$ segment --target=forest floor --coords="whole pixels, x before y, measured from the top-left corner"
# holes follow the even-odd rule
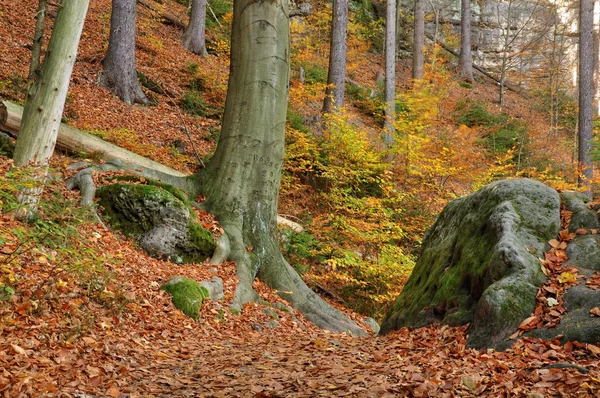
[[[318,329],[297,313],[290,313],[257,304],[246,304],[241,315],[232,315],[228,310],[236,283],[235,264],[178,266],[145,256],[129,239],[105,230],[100,224],[84,223],[79,228],[79,240],[68,241],[70,249],[50,249],[45,241],[9,215],[0,215],[0,276],[18,287],[7,301],[0,301],[0,397],[54,396],[75,397],[164,397],[229,396],[280,397],[346,396],[369,397],[400,396],[598,396],[600,392],[600,353],[596,346],[523,339],[506,352],[480,351],[466,348],[467,329],[435,326],[415,330],[403,329],[388,335],[357,338]],[[182,171],[192,172],[197,165],[190,142],[201,156],[210,155],[219,123],[215,118],[195,117],[180,112],[179,103],[191,79],[204,84],[204,99],[210,109],[224,102],[228,69],[227,56],[196,57],[179,49],[179,29],[162,24],[156,14],[139,5],[138,69],[168,92],[155,107],[126,106],[96,84],[108,36],[109,0],[92,0],[65,110],[65,120],[75,127],[93,131],[110,141]],[[0,94],[3,99],[24,100],[35,2],[0,0]],[[200,281],[219,275],[225,282],[225,299],[218,303],[206,301],[196,322],[175,310],[168,295],[158,288],[174,275],[183,275]],[[383,68],[380,54],[350,56],[352,77],[366,87],[375,87],[374,74]],[[47,190],[45,199],[51,203],[55,195],[76,200],[77,194],[56,185]],[[65,166],[77,160],[57,153],[51,163],[56,173],[66,175]],[[255,288],[268,303],[281,301],[275,293],[256,281]],[[163,10],[185,20],[184,7],[166,0]],[[292,215],[302,201],[282,198],[284,212]],[[75,255],[86,258],[87,263],[66,265],[56,259]],[[576,364],[590,371],[584,374],[574,367],[550,368],[556,363]],[[10,160],[0,157],[0,175],[8,174]],[[513,98],[516,112],[530,113],[517,96]],[[218,50],[226,52],[227,45],[209,32]],[[489,95],[485,88],[475,88],[469,95]],[[364,326],[361,316],[344,310],[349,316]],[[17,248],[25,249],[17,258],[13,254]]]

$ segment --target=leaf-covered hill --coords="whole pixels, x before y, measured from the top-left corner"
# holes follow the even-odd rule
[[[94,216],[76,206],[78,194],[66,190],[61,182],[69,173],[64,166],[80,159],[58,154],[52,159],[54,181],[47,187],[38,221],[26,224],[14,220],[7,211],[15,201],[15,175],[7,158],[0,156],[0,392],[7,396],[163,396],[489,396],[541,394],[595,396],[600,390],[597,346],[523,340],[506,353],[479,352],[465,348],[465,328],[430,327],[414,331],[405,329],[387,336],[356,339],[319,330],[296,313],[258,304],[247,304],[240,316],[228,312],[236,282],[234,264],[179,266],[147,257],[129,240],[106,229]],[[354,3],[350,28],[346,113],[326,119],[325,140],[319,139],[321,103],[325,86],[329,8],[325,2],[314,2],[310,15],[292,19],[292,75],[288,121],[288,147],[279,212],[305,226],[303,234],[282,230],[282,250],[311,285],[359,323],[364,318],[343,308],[342,302],[366,314],[381,317],[410,271],[423,232],[447,200],[463,194],[491,180],[520,173],[535,174],[540,180],[565,184],[572,180],[568,142],[562,135],[549,134],[544,116],[518,95],[510,94],[505,109],[495,105],[495,85],[482,81],[470,88],[461,86],[452,79],[452,61],[437,53],[439,61],[419,90],[410,88],[408,59],[398,63],[401,120],[394,164],[387,162],[379,137],[381,105],[377,74],[383,70],[383,57],[375,51],[381,38],[379,22],[365,17]],[[196,170],[210,155],[218,138],[228,74],[230,3],[220,0],[210,2],[218,22],[209,14],[209,57],[199,57],[181,50],[181,28],[164,22],[163,13],[186,22],[186,7],[172,0],[146,2],[151,8],[138,4],[137,67],[153,106],[127,106],[97,84],[108,39],[110,0],[92,0],[65,108],[64,122],[184,172]],[[5,0],[0,1],[0,97],[16,101],[24,101],[36,3]],[[203,281],[217,275],[225,281],[225,299],[221,302],[206,301],[196,323],[178,312],[160,286],[176,274]],[[256,281],[255,288],[267,302],[281,302],[277,295]],[[199,214],[204,224],[218,234],[218,227],[208,214]],[[300,67],[306,78],[300,82]]]

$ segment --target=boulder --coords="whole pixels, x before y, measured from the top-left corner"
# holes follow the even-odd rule
[[[560,200],[557,192],[541,183],[527,179],[514,179],[495,182],[466,197],[455,200],[448,204],[424,238],[420,256],[406,285],[392,306],[381,327],[381,334],[404,326],[419,327],[438,322],[453,325],[471,324],[468,340],[469,346],[479,348],[500,346],[535,309],[537,288],[547,279],[541,271],[539,258],[543,258],[549,240],[557,236],[560,226]]]
[[[141,248],[151,255],[178,263],[195,263],[202,262],[214,252],[215,244],[211,233],[202,226],[193,210],[187,204],[184,197],[173,190],[168,190],[163,186],[118,183],[100,187],[97,192],[102,213],[112,227],[121,230],[125,235],[136,238]]]
[[[6,134],[2,133],[0,133],[0,154],[1,156],[5,156],[9,158],[13,157],[14,150],[15,148],[15,144],[11,138]]]
[[[164,285],[161,288],[172,295],[172,300],[174,305],[185,314],[195,320],[199,318],[199,313],[202,303],[205,298],[209,298],[209,293],[207,289],[194,280],[180,276],[173,277]]]

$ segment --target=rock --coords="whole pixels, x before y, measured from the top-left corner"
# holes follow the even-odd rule
[[[5,156],[9,158],[13,157],[14,150],[15,148],[15,144],[10,137],[6,134],[0,132],[0,154],[1,156]]]
[[[365,324],[370,327],[374,334],[376,335],[378,334],[380,330],[380,326],[374,318],[369,317],[364,320],[364,322]]]
[[[220,300],[224,298],[224,291],[223,280],[217,276],[213,276],[210,281],[204,281],[199,284],[208,291],[209,298],[215,301]]]
[[[406,285],[383,322],[380,332],[385,333],[404,326],[419,327],[438,322],[453,325],[472,323],[468,340],[469,345],[477,348],[497,346],[518,328],[519,324],[534,311],[537,289],[546,278],[541,271],[538,258],[543,256],[548,240],[557,236],[560,225],[560,203],[558,193],[545,185],[529,179],[516,179],[495,182],[468,196],[449,203],[424,238],[420,256]]]
[[[273,319],[269,321],[267,321],[264,326],[273,329],[274,329],[278,327],[279,323],[277,320]]]
[[[112,227],[121,230],[125,235],[137,238],[140,247],[153,256],[170,260],[176,263],[198,263],[211,256],[215,248],[215,244],[211,233],[202,226],[198,220],[196,215],[187,204],[185,198],[181,192],[172,187],[163,185],[159,186],[135,184],[113,184],[100,187],[97,192],[104,217],[108,220]]]
[[[164,285],[161,288],[172,295],[172,300],[174,305],[185,314],[195,320],[197,320],[199,316],[199,311],[204,299],[209,297],[209,292],[197,282],[191,279],[180,276],[176,276],[172,278]]]
[[[567,209],[573,212],[569,228],[569,232],[574,232],[578,229],[598,229],[599,227],[598,221],[595,216],[595,212],[588,208],[586,204],[589,200],[585,195],[574,192],[563,192],[560,197],[564,202]]]

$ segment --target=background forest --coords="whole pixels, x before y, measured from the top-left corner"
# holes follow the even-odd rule
[[[536,0],[483,1],[469,5],[473,71],[465,76],[461,53],[461,6],[457,1],[399,2],[396,9],[393,60],[395,79],[391,108],[386,70],[386,5],[377,1],[349,1],[342,107],[335,100],[330,112],[323,112],[326,91],[334,95],[328,76],[330,69],[332,3],[313,0],[291,4],[290,84],[279,214],[302,227],[279,225],[279,245],[284,256],[311,288],[338,308],[351,308],[350,317],[361,324],[364,315],[381,320],[413,269],[423,235],[446,204],[500,178],[529,177],[559,190],[576,189],[578,176],[577,99],[577,3]],[[214,302],[204,304],[198,324],[176,313],[158,285],[178,273],[201,280],[217,274],[225,280],[226,301],[233,296],[235,265],[227,264],[221,268],[178,266],[142,255],[131,240],[105,230],[93,215],[76,205],[78,195],[63,187],[62,178],[74,174],[65,167],[79,160],[99,160],[96,153],[57,153],[51,160],[50,175],[36,220],[28,223],[15,220],[9,213],[17,204],[19,172],[11,168],[8,150],[0,145],[0,335],[13,333],[0,347],[0,363],[22,365],[23,358],[37,358],[36,368],[0,374],[0,391],[36,395],[35,391],[96,391],[113,397],[147,388],[157,394],[187,389],[198,369],[187,368],[179,377],[172,364],[199,348],[184,341],[202,335],[215,352],[202,354],[223,359],[222,347],[241,346],[262,333],[265,321],[276,319],[279,327],[267,332],[274,341],[287,333],[309,333],[302,344],[294,340],[273,356],[304,350],[322,359],[340,346],[298,315],[272,310],[275,316],[254,304],[239,318]],[[207,1],[205,47],[188,51],[181,46],[192,4],[186,0],[136,1],[135,70],[142,94],[124,103],[102,76],[110,36],[111,0],[91,0],[62,116],[64,123],[187,174],[203,168],[212,156],[221,131],[231,52],[232,3],[227,0]],[[0,0],[0,98],[23,104],[28,88],[37,3]],[[449,391],[478,395],[491,386],[512,391],[515,377],[524,385],[520,393],[535,391],[536,383],[560,382],[564,392],[573,387],[593,395],[600,387],[595,378],[585,384],[576,371],[555,380],[541,374],[525,383],[526,375],[482,376],[479,370],[455,377],[447,391],[442,382],[431,388],[413,363],[390,369],[397,381],[409,375],[413,395]],[[290,377],[276,382],[288,388],[292,379],[304,379],[298,397],[318,390],[336,397],[342,384],[350,395],[367,390],[379,397],[389,386],[389,379],[368,378],[324,382],[316,374],[293,375],[298,369],[281,371]],[[404,357],[442,342],[454,341],[456,358],[465,358],[463,329],[429,328],[401,342]],[[542,344],[516,349],[517,354],[540,355],[552,349],[559,359],[592,355],[582,347],[573,347],[566,353]],[[416,53],[414,36],[419,4],[423,9],[421,76],[414,76]],[[376,340],[367,349],[379,372],[391,355]],[[48,43],[58,4],[48,2],[43,43]],[[112,362],[128,337],[138,346],[128,350],[131,364]],[[165,378],[143,388],[134,381],[145,371],[161,373]],[[515,358],[471,353],[481,362],[517,363]],[[258,397],[280,387],[252,381],[252,392]],[[440,356],[432,361],[442,371],[464,367]],[[201,222],[218,236],[221,227],[205,212]],[[268,301],[280,300],[258,281],[254,287]],[[207,389],[231,382],[221,375],[204,382]],[[351,374],[357,364],[351,361],[330,369]],[[344,340],[344,356],[359,349]],[[594,46],[594,77],[598,70],[598,45]],[[240,364],[260,354],[241,353]],[[23,328],[24,324],[44,331],[39,335]],[[146,364],[132,373],[131,363]],[[165,317],[174,317],[177,329]],[[274,365],[262,373],[276,372]]]

